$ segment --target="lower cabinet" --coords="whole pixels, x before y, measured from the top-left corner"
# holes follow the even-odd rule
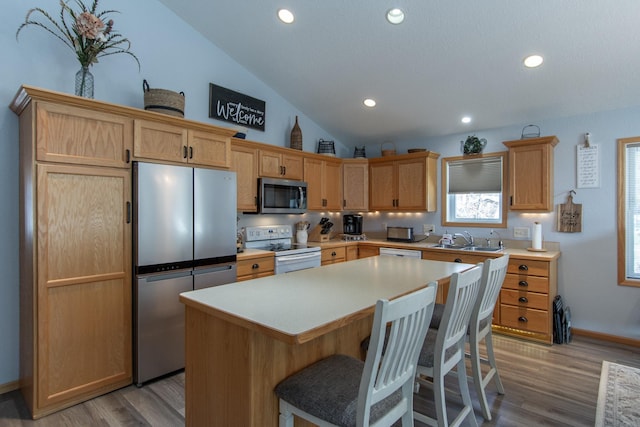
[[[324,265],[332,264],[346,261],[346,246],[335,247],[325,248],[321,250],[321,264]]]
[[[507,273],[500,296],[500,325],[499,330],[504,333],[527,337],[531,339],[551,344],[553,340],[553,299],[557,292],[557,282],[556,261],[518,259],[511,256]]]
[[[268,255],[263,255],[246,258],[238,259],[237,264],[237,282],[241,281],[270,276],[274,274],[275,262],[273,253]]]
[[[372,246],[358,245],[358,258],[364,258],[368,257],[377,256],[379,255],[379,248],[376,246]]]

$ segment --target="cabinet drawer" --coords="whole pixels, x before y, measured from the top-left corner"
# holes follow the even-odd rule
[[[509,260],[508,273],[523,275],[527,275],[542,276],[549,277],[549,262],[545,261],[527,260],[513,258]]]
[[[335,247],[333,248],[323,249],[321,253],[321,262],[323,263],[335,261],[339,260],[344,261],[346,258],[346,247]]]
[[[547,277],[542,277],[519,275],[507,273],[503,285],[503,289],[510,289],[522,291],[527,291],[543,293],[548,293],[549,285],[549,281]]]
[[[438,252],[432,251],[422,251],[422,259],[426,259],[430,260],[452,262],[457,262],[471,264],[475,264],[484,262],[488,258],[493,258],[482,255],[462,254],[448,251],[447,249]]]
[[[545,334],[549,332],[549,315],[547,311],[534,309],[522,308],[502,303],[500,317],[501,325],[508,327],[532,332],[545,333]]]
[[[237,263],[237,273],[238,277],[242,276],[251,275],[255,276],[264,273],[274,273],[274,256],[267,256],[269,257],[253,258],[254,259],[239,260]]]
[[[502,289],[500,297],[502,304],[511,305],[528,308],[532,308],[544,310],[548,310],[548,295],[538,293],[508,289]]]

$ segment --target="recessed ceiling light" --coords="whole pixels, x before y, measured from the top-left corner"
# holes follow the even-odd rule
[[[370,107],[375,107],[376,105],[376,101],[370,98],[368,98],[363,101],[363,102],[365,106]]]
[[[386,15],[387,20],[392,24],[396,25],[402,23],[404,20],[405,16],[404,12],[400,9],[398,8],[393,8],[388,11]]]
[[[461,122],[465,124],[466,124],[470,123],[472,119],[468,116],[464,116],[463,118],[462,116]]]
[[[538,55],[533,55],[526,57],[524,60],[524,65],[529,68],[534,68],[539,66],[542,64],[544,60],[542,56]]]
[[[289,24],[293,23],[295,18],[292,12],[286,9],[282,9],[278,10],[278,16],[280,20],[284,23]]]

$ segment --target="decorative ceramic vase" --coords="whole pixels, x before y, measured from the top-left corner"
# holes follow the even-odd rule
[[[94,98],[94,78],[89,70],[88,66],[84,66],[75,74],[75,95],[80,96],[87,98]]]
[[[298,116],[296,116],[295,121],[295,123],[292,129],[290,139],[290,148],[300,150],[302,150],[302,133],[298,123]]]

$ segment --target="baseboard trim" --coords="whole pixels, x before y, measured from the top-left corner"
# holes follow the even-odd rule
[[[4,384],[0,384],[0,395],[6,393],[19,389],[19,381],[15,381]]]
[[[586,330],[578,329],[571,327],[571,333],[577,336],[581,336],[593,338],[605,341],[638,347],[640,347],[640,340],[608,334]]]

